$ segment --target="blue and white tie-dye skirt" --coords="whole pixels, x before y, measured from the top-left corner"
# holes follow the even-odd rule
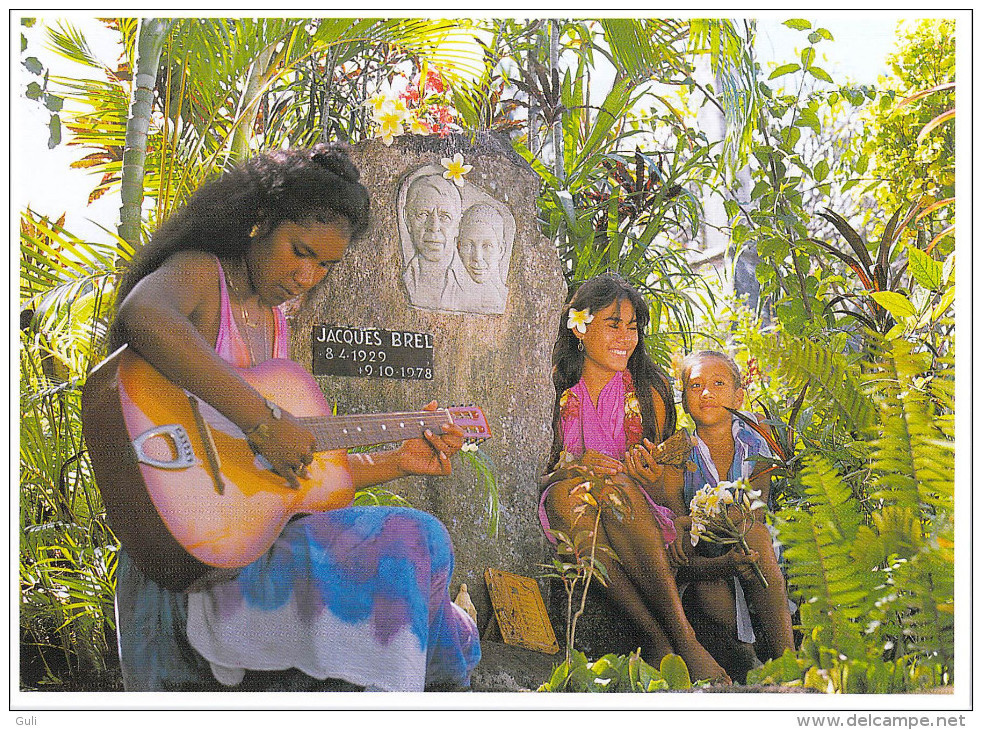
[[[393,691],[420,691],[431,685],[467,687],[481,653],[474,621],[450,600],[449,586],[454,560],[449,534],[437,518],[417,510],[397,507],[351,507],[294,519],[262,558],[241,570],[235,578],[187,595],[164,590],[144,577],[123,553],[117,574],[117,610],[124,684],[128,690],[193,689],[204,673],[229,686],[240,683],[246,670],[274,671],[295,668],[316,679],[334,678],[364,686]]]

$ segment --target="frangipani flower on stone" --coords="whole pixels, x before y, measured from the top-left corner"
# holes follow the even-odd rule
[[[417,117],[413,117],[410,127],[410,133],[424,136],[430,133],[429,127]]]
[[[372,111],[372,116],[373,120],[378,121],[378,117],[382,112],[384,106],[390,99],[386,94],[379,92],[372,96],[365,102],[365,106],[369,107]]]
[[[441,158],[441,164],[447,169],[443,174],[444,178],[451,180],[459,187],[463,187],[463,177],[473,169],[473,165],[465,164],[463,156],[459,151],[452,159],[448,158]]]
[[[594,317],[590,312],[589,308],[578,310],[571,308],[568,316],[567,327],[572,330],[576,330],[582,334],[586,334],[586,326],[593,321]]]
[[[390,108],[387,104],[377,120],[380,124],[380,135],[386,146],[391,146],[394,137],[401,136],[404,131],[402,125],[404,114],[395,110],[394,106]]]

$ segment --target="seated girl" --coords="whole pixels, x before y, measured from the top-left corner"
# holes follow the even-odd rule
[[[550,473],[540,500],[540,519],[551,542],[556,542],[552,529],[573,537],[593,529],[597,506],[612,498],[624,504],[626,517],[601,507],[597,546],[613,549],[619,560],[606,560],[609,596],[630,615],[649,640],[641,651],[648,662],[656,664],[669,652],[682,656],[694,678],[729,682],[729,677],[696,638],[683,610],[666,548],[676,537],[672,513],[657,503],[664,498],[663,472],[672,472],[671,478],[681,486],[681,471],[654,463],[660,444],[675,431],[675,415],[668,377],[651,359],[640,340],[649,322],[648,305],[640,294],[617,275],[601,275],[582,284],[565,308],[553,354],[553,377],[556,393],[554,412],[554,443],[550,461]],[[583,471],[588,471],[604,485],[589,503],[582,500]]]
[[[675,521],[678,537],[670,550],[672,563],[677,566],[679,582],[688,581],[699,618],[690,617],[716,658],[733,670],[729,660],[735,652],[752,657],[752,646],[756,641],[748,609],[754,607],[763,633],[760,649],[765,658],[776,658],[793,645],[792,624],[784,581],[765,520],[765,507],[755,510],[755,521],[746,537],[751,553],[748,557],[740,549],[728,550],[718,545],[701,542],[693,549],[689,536],[689,503],[696,492],[706,485],[714,486],[720,481],[745,480],[753,490],[761,490],[760,500],[766,505],[769,499],[771,477],[763,473],[766,467],[755,463],[753,456],[772,456],[764,439],[727,408],[739,409],[745,400],[740,371],[733,359],[722,352],[706,350],[690,354],[681,363],[682,405],[695,423],[693,459],[696,469],[685,472],[681,489],[670,490],[667,503],[679,517]],[[755,562],[768,582],[766,588],[751,569]],[[716,636],[712,642],[705,636]]]
[[[411,474],[448,475],[451,456],[462,446],[463,432],[450,425],[440,434],[428,432],[390,451],[351,455],[339,481],[339,508],[298,517],[290,521],[266,553],[233,576],[221,575],[183,591],[168,590],[147,577],[125,549],[120,551],[117,573],[117,616],[124,686],[129,692],[198,689],[209,684],[240,685],[248,671],[297,670],[314,679],[339,679],[359,686],[394,691],[420,691],[429,686],[466,686],[481,655],[477,629],[472,619],[450,601],[448,590],[454,559],[448,532],[434,516],[403,507],[351,507],[353,490]],[[112,333],[113,348],[126,344],[172,381],[210,404],[243,431],[253,451],[294,488],[300,488],[314,457],[315,437],[301,421],[263,398],[240,371],[289,354],[289,330],[280,305],[316,287],[368,223],[369,197],[352,162],[341,150],[319,146],[312,150],[279,151],[257,156],[199,189],[182,209],[174,213],[135,256],[121,282]]]

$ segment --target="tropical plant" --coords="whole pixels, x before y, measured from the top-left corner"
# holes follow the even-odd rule
[[[460,83],[482,70],[467,36],[468,24],[442,20],[406,19],[212,19],[182,18],[168,25],[146,18],[139,32],[162,45],[159,68],[153,71],[153,87],[141,90],[141,105],[128,117],[126,105],[133,94],[132,69],[140,36],[132,19],[111,19],[105,23],[120,32],[124,59],[114,68],[104,65],[89,49],[83,36],[65,23],[51,30],[52,42],[61,54],[99,72],[105,79],[52,77],[52,81],[79,110],[68,120],[74,143],[90,150],[82,164],[101,175],[99,195],[114,189],[129,172],[155,204],[145,224],[153,229],[208,177],[259,149],[307,145],[330,136],[356,142],[370,127],[363,101],[399,73],[399,65],[410,61],[429,64],[450,80]],[[145,169],[121,167],[126,119],[147,126]],[[148,71],[137,78],[147,80]]]
[[[125,247],[81,241],[63,228],[62,221],[52,222],[27,212],[21,220],[20,298],[21,316],[20,347],[20,620],[23,681],[33,684],[61,684],[79,676],[103,672],[114,666],[115,644],[113,601],[116,540],[109,529],[82,442],[80,423],[80,390],[85,374],[98,356],[100,333],[104,327],[116,257]]]
[[[643,661],[638,650],[628,655],[607,654],[594,661],[589,660],[583,652],[573,651],[571,658],[554,668],[549,680],[538,688],[539,692],[625,693],[687,690],[707,683],[703,681],[692,683],[687,668],[681,657],[671,654],[664,656],[658,670]]]
[[[579,501],[572,509],[573,519],[570,536],[559,530],[550,530],[556,541],[556,555],[549,564],[540,564],[548,571],[542,576],[560,580],[566,594],[566,608],[565,665],[570,666],[575,650],[575,635],[577,622],[584,612],[590,587],[594,580],[606,587],[609,576],[606,561],[619,561],[611,546],[598,542],[600,521],[605,511],[621,522],[630,506],[615,484],[595,475],[585,467],[576,465],[562,468],[544,477],[543,481],[548,483],[560,479],[583,480],[569,490],[570,496]],[[578,526],[591,510],[593,514],[592,525],[587,529]],[[574,609],[574,602],[579,590],[579,605]]]
[[[748,681],[790,681],[787,676],[814,687],[816,682],[833,691],[880,691],[884,686],[909,690],[953,681],[953,487],[954,481],[953,362],[898,336],[879,339],[873,362],[847,361],[806,342],[792,342],[785,336],[779,341],[784,378],[809,381],[814,398],[827,406],[815,420],[838,419],[856,440],[837,451],[808,450],[799,476],[805,500],[775,515],[792,589],[800,603],[802,628],[808,640],[794,661],[785,656],[752,673]],[[861,454],[861,469],[847,457],[851,450]]]
[[[898,50],[887,58],[892,73],[885,79],[875,104],[871,104],[864,115],[867,132],[854,140],[856,159],[868,161],[866,190],[873,194],[884,209],[895,210],[917,204],[920,208],[923,239],[918,241],[919,248],[928,248],[931,242],[942,245],[942,255],[950,252],[954,241],[955,149],[954,111],[955,99],[955,20],[935,18],[906,22],[898,28]]]

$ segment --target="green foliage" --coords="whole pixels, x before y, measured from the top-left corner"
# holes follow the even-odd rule
[[[898,50],[888,58],[892,74],[883,80],[883,87],[876,104],[870,106],[864,117],[867,133],[854,141],[855,149],[870,161],[868,175],[871,180],[867,187],[885,209],[895,210],[917,202],[924,211],[942,202],[948,203],[931,210],[922,222],[927,243],[954,222],[954,190],[955,132],[953,123],[942,124],[926,137],[920,136],[923,129],[947,111],[955,108],[955,20],[935,18],[912,21],[900,28]],[[943,253],[950,252],[952,239],[944,243]]]
[[[104,511],[82,443],[80,412],[80,388],[86,372],[99,354],[115,266],[114,247],[82,241],[64,229],[61,221],[53,223],[27,212],[22,216],[20,246],[20,297],[21,319],[20,348],[20,559],[19,563],[21,643],[30,669],[23,679],[31,683],[59,684],[90,672],[104,670],[115,662],[113,601],[116,541],[105,521]]]
[[[823,404],[815,415],[823,421],[839,423],[848,430],[861,433],[872,423],[875,416],[873,406],[869,398],[864,392],[848,357],[825,348],[815,342],[786,335],[774,344],[774,351],[778,353],[779,374],[793,388],[807,384],[811,385],[813,396],[820,392],[822,397],[819,402]]]
[[[592,662],[582,652],[574,651],[571,657],[556,667],[549,680],[538,688],[538,692],[575,692],[606,693],[651,692],[669,690],[685,690],[693,687],[687,668],[681,657],[673,654],[665,655],[658,670],[641,660],[640,649],[626,656],[613,654],[607,654]]]
[[[801,625],[809,639],[795,658],[787,655],[754,672],[754,681],[798,682],[830,691],[884,691],[898,687],[905,691],[953,681],[953,532],[954,436],[951,407],[952,363],[903,339],[881,340],[862,373],[858,364],[837,363],[843,376],[832,380],[814,368],[809,382],[820,386],[815,395],[837,409],[855,397],[854,382],[861,380],[870,394],[874,419],[864,427],[868,469],[846,471],[819,453],[806,454],[800,476],[805,505],[782,509],[774,519],[785,550],[789,583],[801,607]],[[798,356],[810,348],[797,343]],[[847,397],[836,397],[835,391],[846,391]]]
[[[497,537],[500,520],[500,502],[498,485],[493,462],[487,454],[479,449],[475,450],[463,450],[459,452],[461,460],[469,464],[475,471],[479,479],[483,484],[484,501],[488,522],[486,533],[491,537]]]
[[[530,98],[528,133],[513,138],[513,145],[543,181],[538,203],[543,234],[556,242],[568,284],[572,287],[598,273],[615,270],[648,296],[659,331],[677,332],[688,343],[698,306],[715,295],[691,270],[683,246],[697,234],[703,215],[699,193],[718,173],[712,147],[703,135],[690,128],[674,102],[650,82],[701,89],[727,117],[726,150],[745,153],[750,121],[756,113],[757,100],[748,50],[752,31],[742,35],[731,22],[715,20],[607,20],[596,24],[568,21],[548,21],[556,31],[547,53],[544,44],[517,45],[510,60],[518,62],[522,78],[513,83]],[[617,67],[614,81],[607,95],[595,102],[590,96],[595,55],[602,53]],[[720,82],[720,99],[696,80],[694,58],[707,55]],[[662,338],[652,337],[655,358],[667,364],[669,351]],[[653,105],[650,112],[638,112],[646,103]]]

